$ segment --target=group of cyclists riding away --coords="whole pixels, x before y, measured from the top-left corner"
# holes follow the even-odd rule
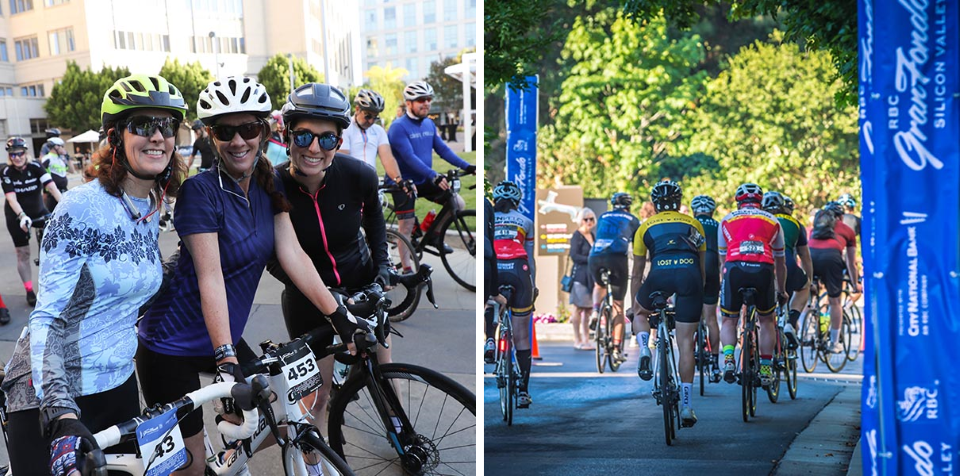
[[[785,317],[782,327],[788,348],[796,350],[801,344],[798,333],[800,316],[807,307],[815,278],[826,286],[831,315],[827,353],[845,353],[841,332],[841,290],[845,277],[852,283],[852,293],[859,293],[856,259],[856,232],[843,222],[859,225],[859,219],[852,212],[857,203],[848,193],[824,206],[814,217],[810,231],[793,215],[795,203],[778,191],[764,191],[755,183],[742,183],[735,192],[736,209],[716,220],[717,202],[708,195],[696,195],[687,203],[679,183],[666,179],[655,184],[648,195],[656,213],[642,221],[630,212],[634,199],[627,193],[617,192],[609,199],[613,209],[594,218],[593,212],[579,214],[584,223],[578,232],[591,235],[592,246],[585,240],[570,252],[578,255],[589,246],[588,266],[594,287],[590,331],[600,332],[608,312],[611,320],[612,360],[624,362],[624,306],[628,307],[639,352],[637,375],[649,382],[656,374],[653,333],[663,305],[660,296],[669,297],[669,327],[676,340],[679,358],[676,364],[680,380],[679,417],[681,427],[693,427],[697,421],[692,390],[696,365],[703,365],[708,381],[736,383],[741,377],[735,351],[739,344],[744,306],[755,306],[759,326],[758,381],[765,389],[771,385],[779,330],[775,312],[779,308]],[[518,408],[530,406],[529,320],[537,293],[533,276],[533,223],[516,210],[524,192],[513,181],[502,181],[493,190],[494,219],[488,221],[494,252],[485,258],[496,260],[494,281],[485,290],[492,305],[506,288],[511,293],[504,305],[511,311],[514,343],[521,376]],[[495,318],[489,304],[485,319],[485,362],[496,361]],[[695,350],[698,332],[702,332],[701,319],[706,327],[701,364]],[[630,302],[624,303],[630,281]],[[628,271],[631,249],[634,266]],[[585,347],[580,340],[576,349]]]

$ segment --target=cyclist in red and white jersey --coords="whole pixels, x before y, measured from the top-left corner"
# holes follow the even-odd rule
[[[736,191],[737,210],[730,213],[721,222],[718,237],[718,247],[722,272],[721,299],[721,311],[724,317],[721,332],[724,357],[724,380],[731,384],[736,380],[734,351],[737,340],[737,329],[740,311],[744,303],[739,290],[743,288],[756,288],[755,302],[761,328],[760,339],[760,373],[762,386],[768,387],[773,379],[771,365],[776,329],[773,312],[778,302],[782,304],[788,299],[785,290],[787,272],[785,258],[783,233],[778,219],[760,208],[763,195],[762,189],[754,183],[743,183]]]

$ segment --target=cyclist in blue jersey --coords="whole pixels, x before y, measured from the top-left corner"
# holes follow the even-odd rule
[[[720,275],[718,241],[718,235],[719,223],[713,217],[716,207],[715,199],[706,195],[697,195],[691,202],[691,208],[695,217],[702,225],[706,241],[706,251],[704,257],[705,280],[702,313],[702,317],[705,321],[708,331],[711,354],[711,381],[719,382],[722,377],[719,364],[720,340],[720,330],[717,311],[720,287]]]
[[[588,268],[594,279],[601,286],[594,290],[594,314],[598,314],[602,299],[602,291],[601,270],[605,269],[610,272],[610,281],[614,304],[613,339],[615,346],[613,357],[621,361],[625,360],[622,354],[622,344],[624,329],[624,297],[627,291],[627,282],[629,277],[628,264],[628,253],[635,234],[640,225],[639,219],[628,211],[634,199],[628,193],[618,192],[611,197],[612,210],[601,214],[597,221],[595,242],[588,258]]]
[[[2,387],[7,396],[9,457],[14,475],[43,474],[65,475],[77,469],[77,449],[91,450],[97,446],[90,433],[106,429],[114,423],[137,416],[141,409],[133,359],[138,345],[135,327],[138,308],[156,292],[162,282],[161,259],[158,244],[158,210],[164,195],[176,196],[186,171],[183,161],[175,152],[175,136],[186,109],[181,92],[160,76],[134,75],[119,79],[104,95],[101,110],[102,123],[110,138],[109,146],[100,151],[107,159],[98,166],[98,179],[75,188],[58,205],[46,229],[40,256],[39,300],[8,364]],[[136,445],[129,443],[105,450],[109,452],[133,453]]]
[[[428,116],[434,95],[433,87],[423,81],[416,81],[406,86],[403,93],[406,105],[406,113],[392,123],[388,132],[389,143],[404,178],[412,180],[417,190],[417,196],[409,196],[403,193],[393,193],[399,231],[403,236],[410,237],[414,226],[416,197],[420,197],[442,205],[448,201],[450,192],[445,176],[432,169],[434,151],[443,159],[453,165],[471,174],[475,173],[477,166],[471,165],[456,155],[439,137],[436,126]],[[436,235],[425,237],[427,244],[439,248],[443,245],[443,237]],[[443,223],[453,217],[437,216],[435,220],[438,225],[436,229],[441,231]],[[458,197],[457,209],[461,209],[465,206],[462,197]]]
[[[139,325],[140,347],[136,362],[146,404],[168,403],[200,387],[199,373],[216,371],[218,380],[239,381],[244,379],[238,363],[256,357],[241,338],[265,264],[274,254],[291,280],[328,319],[345,342],[352,342],[355,330],[365,325],[349,314],[344,306],[329,292],[309,257],[301,247],[289,218],[290,205],[283,194],[281,181],[264,155],[269,134],[268,117],[272,104],[263,86],[248,77],[229,77],[209,83],[197,102],[197,114],[208,130],[217,162],[214,168],[184,181],[180,198],[191,206],[175,209],[174,222],[182,241],[181,252],[169,289],[155,301]],[[185,414],[179,424],[188,450],[193,456],[183,473],[203,475],[202,410]],[[324,157],[307,157],[311,163],[324,162]]]

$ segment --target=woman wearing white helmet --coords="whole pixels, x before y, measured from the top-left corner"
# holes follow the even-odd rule
[[[290,205],[279,189],[277,175],[263,154],[269,134],[267,118],[271,110],[271,101],[263,86],[250,78],[229,77],[209,84],[200,95],[197,105],[198,116],[207,127],[218,162],[216,167],[193,177],[183,184],[174,222],[183,243],[176,271],[167,294],[160,296],[144,317],[139,327],[141,346],[137,364],[144,396],[148,405],[170,402],[200,387],[198,373],[216,370],[219,377],[229,381],[243,379],[237,359],[249,360],[255,357],[241,337],[251,310],[254,295],[266,263],[274,253],[287,274],[342,335],[352,336],[358,324],[329,291],[299,244],[289,218]],[[203,474],[202,413],[198,410],[184,417],[180,424],[186,447],[194,455],[184,474]]]

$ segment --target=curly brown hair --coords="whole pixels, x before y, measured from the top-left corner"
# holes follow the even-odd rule
[[[121,161],[127,161],[123,142],[119,140],[117,145],[112,144],[102,148],[95,152],[95,162],[98,166],[96,175],[100,183],[109,194],[120,197],[122,193],[120,185],[129,173]],[[169,180],[164,184],[157,180],[154,186],[154,190],[158,196],[176,197],[180,187],[187,174],[185,162],[175,148],[172,154],[171,163],[172,168]]]

